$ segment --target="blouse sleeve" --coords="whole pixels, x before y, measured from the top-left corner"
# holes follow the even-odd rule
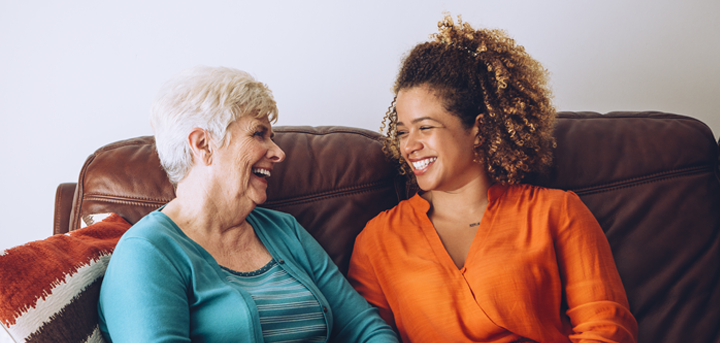
[[[173,263],[148,241],[142,238],[133,237],[123,241],[116,247],[103,280],[98,306],[100,319],[100,327],[107,339],[115,343],[128,342],[190,342],[189,333],[190,328],[189,309],[184,281]]]
[[[299,238],[307,256],[317,286],[329,302],[333,316],[334,323],[332,333],[333,340],[340,342],[398,342],[396,335],[392,330],[379,316],[376,309],[369,305],[365,299],[355,291],[324,250],[310,234],[295,221]]]
[[[378,309],[381,317],[396,331],[397,331],[393,313],[385,295],[381,288],[376,274],[370,260],[367,255],[368,247],[362,232],[357,238],[354,247],[349,267],[348,278],[351,284],[367,301]]]
[[[572,342],[636,342],[638,329],[636,321],[630,311],[625,291],[616,267],[610,247],[606,237],[594,216],[575,193],[567,192],[564,207],[564,216],[560,220],[555,247],[568,305],[567,315],[569,316],[574,333],[569,336]]]

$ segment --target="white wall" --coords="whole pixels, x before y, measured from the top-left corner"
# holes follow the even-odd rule
[[[61,182],[75,182],[85,158],[99,147],[110,142],[151,133],[147,117],[150,103],[160,85],[177,71],[197,64],[231,66],[249,71],[273,89],[280,111],[279,125],[347,125],[376,130],[391,99],[390,89],[402,54],[434,32],[444,10],[460,15],[473,25],[505,29],[551,70],[556,103],[559,110],[659,110],[690,115],[707,123],[717,135],[720,131],[720,118],[716,114],[720,104],[720,2],[713,0],[665,0],[547,1],[525,0],[419,1],[88,1],[63,1],[0,1],[0,125],[4,150],[0,172],[0,250],[51,234],[55,188]]]

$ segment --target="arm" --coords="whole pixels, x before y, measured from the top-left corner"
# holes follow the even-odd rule
[[[351,286],[324,250],[310,234],[295,221],[297,235],[308,258],[309,265],[312,269],[312,274],[317,286],[329,302],[333,316],[334,322],[332,336],[335,341],[342,342],[397,342],[396,335],[384,321],[379,316],[376,309],[369,305]]]
[[[122,241],[114,251],[102,284],[98,308],[100,317],[101,327],[105,336],[113,342],[190,342],[190,332],[189,307],[186,292],[186,283],[176,266],[151,243],[145,239],[133,237]]]
[[[359,293],[371,304],[377,308],[381,317],[397,332],[394,316],[386,297],[380,286],[374,269],[367,255],[366,243],[361,232],[356,240],[350,262],[348,274],[348,278],[351,284],[355,289]]]
[[[629,304],[606,237],[593,215],[574,193],[568,192],[565,198],[564,215],[560,220],[555,247],[568,305],[567,314],[570,318],[574,333],[568,337],[574,342],[636,342],[638,329],[637,324],[629,309]]]

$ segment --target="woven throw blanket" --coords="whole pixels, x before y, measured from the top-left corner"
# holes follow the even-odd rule
[[[54,235],[44,240],[32,242],[6,250],[0,254],[0,343],[9,342],[104,342],[98,328],[97,304],[101,282],[112,252],[120,237],[131,225],[115,213],[103,220],[81,229],[65,234]]]

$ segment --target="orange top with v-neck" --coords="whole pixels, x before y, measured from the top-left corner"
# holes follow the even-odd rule
[[[356,241],[348,276],[352,285],[372,304],[379,308],[381,316],[397,330],[404,342],[511,342],[526,339],[542,342],[636,342],[637,324],[629,309],[627,298],[605,235],[593,215],[575,193],[527,185],[506,186],[494,185],[488,191],[489,202],[463,267],[458,269],[444,247],[427,214],[431,204],[417,195],[380,214],[369,222]]]

